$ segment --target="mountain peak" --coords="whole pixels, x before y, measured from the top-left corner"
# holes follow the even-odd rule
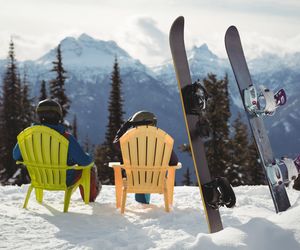
[[[82,33],[78,38],[79,41],[93,41],[96,40],[87,34],[86,33]]]
[[[199,47],[197,48],[203,50],[208,50],[209,51],[208,45],[205,43],[204,43]]]
[[[200,46],[199,47],[195,46],[192,48],[191,53],[192,58],[198,58],[198,57],[202,58],[213,59],[217,59],[218,57],[214,54],[211,51],[208,47],[206,43],[205,43]]]
[[[119,63],[127,67],[134,67],[145,68],[139,61],[134,59],[114,41],[107,41],[96,39],[92,37],[85,33],[83,33],[77,38],[71,37],[67,37],[60,41],[63,60],[63,62],[67,69],[72,68],[100,68],[111,69],[113,65],[116,55]],[[50,64],[55,59],[57,50],[53,49],[36,61],[40,64]]]

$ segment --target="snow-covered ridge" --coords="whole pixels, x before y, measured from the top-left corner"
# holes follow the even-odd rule
[[[171,58],[160,65],[150,68],[131,56],[113,41],[104,41],[95,39],[85,33],[78,37],[67,37],[61,41],[63,64],[68,73],[67,76],[66,89],[73,102],[71,106],[71,114],[78,114],[79,127],[82,127],[83,137],[87,133],[86,128],[92,131],[97,131],[97,136],[90,135],[91,138],[96,138],[94,143],[99,144],[103,138],[107,116],[107,98],[109,94],[109,82],[115,57],[117,57],[120,66],[121,76],[124,84],[123,89],[126,116],[140,109],[150,110],[158,115],[163,126],[174,134],[175,141],[179,143],[186,143],[184,123],[179,119],[182,119],[181,109],[175,72]],[[288,101],[286,105],[277,111],[275,116],[265,120],[275,154],[279,157],[288,152],[298,155],[300,136],[299,132],[300,120],[299,98],[300,92],[300,53],[288,54],[284,58],[271,54],[263,54],[258,58],[247,61],[254,84],[263,84],[272,89],[277,90],[284,87],[288,96]],[[220,58],[211,51],[207,45],[205,44],[199,46],[195,46],[187,53],[193,80],[205,78],[208,73],[216,74],[218,78],[223,78],[227,73],[229,78],[229,91],[231,99],[232,119],[239,110],[243,113],[241,101],[232,71],[227,58]],[[40,80],[49,80],[54,76],[50,70],[56,55],[55,48],[54,48],[36,61],[27,61],[19,63],[22,70],[25,64],[29,81],[32,85],[31,89],[34,96],[39,96]],[[6,66],[5,60],[0,60],[0,75],[3,75]],[[284,149],[279,141],[284,136],[286,143]],[[284,127],[284,122],[289,125]],[[293,118],[288,114],[294,114]]]
[[[193,59],[198,60],[202,58],[203,59],[211,61],[218,59],[217,55],[216,55],[211,51],[209,49],[207,45],[205,43],[198,47],[196,46],[195,45],[189,53],[188,60],[192,60]]]
[[[77,38],[71,37],[67,37],[60,42],[61,46],[62,54],[63,58],[63,62],[66,68],[79,70],[92,69],[96,68],[101,69],[111,69],[116,57],[118,61],[122,66],[135,68],[141,70],[145,70],[145,66],[141,64],[139,60],[133,58],[124,50],[118,46],[116,42],[110,41],[97,40],[86,34],[82,34]],[[41,64],[47,66],[51,65],[56,56],[56,47],[47,53],[36,61],[37,64]]]
[[[239,250],[300,250],[300,205],[299,192],[288,188],[288,192],[292,206],[287,211],[276,214],[269,191],[267,186],[246,186],[234,188],[237,198],[236,208],[231,209],[221,208],[220,211],[223,222],[224,230],[213,234],[209,234],[201,201],[198,187],[175,187],[174,194],[174,205],[169,214],[164,211],[163,195],[151,195],[151,205],[142,205],[135,202],[133,194],[128,194],[126,209],[124,216],[115,207],[115,195],[114,187],[104,185],[102,190],[95,202],[85,206],[77,190],[73,195],[68,213],[63,213],[63,192],[45,192],[43,205],[36,203],[34,194],[32,194],[28,204],[28,209],[22,209],[28,185],[20,187],[12,186],[0,186],[0,199],[1,249],[140,249],[168,249]]]

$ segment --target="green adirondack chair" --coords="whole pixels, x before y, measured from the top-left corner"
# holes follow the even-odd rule
[[[68,212],[68,210],[72,193],[80,186],[81,184],[84,190],[84,200],[87,205],[89,203],[90,189],[90,170],[94,163],[87,166],[67,166],[67,160],[69,141],[62,135],[53,129],[45,126],[40,126],[38,125],[27,128],[20,133],[17,138],[20,149],[22,155],[23,161],[17,161],[17,164],[22,164],[26,166],[31,179],[31,184],[29,187],[23,207],[26,208],[33,188],[35,189],[36,199],[39,203],[42,203],[44,190],[51,191],[65,191],[64,206],[64,212]],[[72,169],[77,170],[82,170],[82,176],[76,183],[68,187],[66,184],[66,177],[67,171]]]

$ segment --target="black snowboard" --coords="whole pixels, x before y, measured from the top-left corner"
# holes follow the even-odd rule
[[[286,192],[284,183],[278,184],[272,184],[270,180],[267,175],[267,168],[271,167],[275,160],[266,130],[261,116],[256,116],[248,112],[246,107],[244,101],[243,101],[245,110],[247,115],[252,133],[260,156],[261,164],[267,180],[272,198],[274,203],[275,209],[277,213],[286,210],[290,207],[290,203]],[[232,67],[239,90],[242,100],[244,99],[244,90],[253,84],[251,78],[245,58],[242,47],[238,31],[236,27],[232,26],[228,28],[225,37],[225,44],[227,53]]]
[[[185,121],[192,153],[193,161],[203,203],[209,230],[212,233],[222,230],[223,228],[219,210],[213,208],[209,206],[205,197],[204,192],[203,185],[204,185],[212,181],[206,158],[204,146],[202,139],[198,135],[197,131],[197,127],[198,117],[194,115],[190,115],[186,113],[182,91],[186,86],[192,84],[189,67],[187,59],[184,41],[184,18],[181,16],[174,21],[170,30],[169,39],[172,56],[177,78]]]

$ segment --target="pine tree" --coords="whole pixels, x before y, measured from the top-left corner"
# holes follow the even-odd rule
[[[84,141],[84,145],[83,147],[84,151],[91,155],[95,154],[94,153],[95,147],[93,144],[92,145],[89,138],[87,134]]]
[[[47,83],[43,80],[42,79],[41,86],[39,100],[40,101],[47,99],[47,95],[46,84]]]
[[[192,173],[190,173],[189,166],[183,176],[182,186],[183,185],[191,186],[193,185],[197,186],[198,185],[198,181],[196,179],[196,183],[194,184],[191,179],[192,179]],[[188,153],[192,158],[191,148],[189,144],[184,143],[184,144],[179,145],[179,150],[184,153]]]
[[[67,77],[65,76],[67,72],[65,70],[63,66],[62,59],[61,48],[59,44],[57,48],[57,54],[56,59],[57,60],[52,62],[53,66],[53,68],[51,71],[56,73],[56,75],[55,79],[51,80],[50,83],[50,94],[51,98],[55,100],[61,105],[63,113],[63,118],[65,118],[67,114],[70,107],[70,101],[65,92],[65,81]]]
[[[111,77],[111,90],[109,99],[108,112],[109,110],[108,123],[104,143],[100,146],[97,147],[95,154],[95,162],[98,167],[98,171],[100,179],[103,184],[114,184],[114,179],[113,170],[107,167],[108,162],[120,162],[122,158],[121,156],[121,152],[117,149],[113,143],[114,138],[117,132],[123,123],[123,102],[121,94],[121,85],[122,83],[120,75],[120,71],[117,59],[115,59],[113,70]]]
[[[21,125],[22,129],[24,129],[32,124],[34,117],[34,113],[33,98],[30,98],[30,92],[29,85],[27,80],[27,76],[26,69],[24,69],[24,74],[22,79],[21,88]],[[14,174],[14,178],[11,179],[11,183],[19,185],[26,184],[30,182],[30,179],[29,174],[26,167],[21,165],[18,166],[20,166],[20,170],[16,173]]]
[[[231,157],[231,165],[226,168],[225,173],[231,184],[235,186],[246,184],[250,184],[251,182],[249,170],[249,162],[248,141],[248,130],[247,125],[243,123],[241,118],[241,114],[239,112],[238,116],[233,123],[234,135],[230,143]]]
[[[3,110],[3,99],[1,94],[0,97],[0,134],[2,135],[4,132],[3,125],[4,127]],[[6,171],[4,162],[1,160],[3,159],[0,154],[0,184],[5,180],[5,174]],[[3,151],[3,146],[4,146],[3,142],[3,138],[4,137],[0,136],[0,153],[1,155]]]
[[[29,126],[30,126],[33,121],[34,115],[34,111],[33,100],[34,99],[30,98],[30,92],[29,85],[27,81],[27,75],[25,69],[22,81],[21,90],[21,115],[22,125],[22,129],[24,129]]]
[[[224,172],[230,164],[229,139],[229,119],[231,115],[229,105],[228,83],[228,79],[227,75],[222,80],[217,80],[216,75],[212,74],[208,74],[208,75],[203,81],[206,89],[210,96],[208,104],[206,109],[201,116],[200,119],[203,123],[203,127],[210,130],[210,134],[208,139],[206,141],[206,154],[208,162],[211,172],[212,176],[215,177],[224,175]]]
[[[260,160],[257,148],[255,142],[252,140],[251,140],[248,147],[248,151],[249,157],[248,162],[249,160],[249,168],[251,168],[250,174],[251,178],[251,183],[249,184],[256,185],[265,185],[266,183],[265,176],[263,172],[263,170],[260,164]]]
[[[206,78],[203,79],[204,86],[209,94],[209,100],[206,109],[199,113],[199,117],[198,130],[199,136],[203,137],[208,133],[205,139],[205,146],[206,154],[212,177],[223,176],[225,171],[230,165],[230,152],[229,147],[230,143],[229,134],[229,119],[231,115],[229,103],[228,82],[228,77],[226,74],[224,78],[218,81],[215,74],[208,74]],[[188,152],[191,156],[191,149],[189,144],[183,144],[178,148],[183,152]],[[198,185],[197,181],[194,185]]]
[[[184,172],[183,178],[182,185],[189,186],[191,186],[193,183],[191,179],[191,174],[189,169],[188,167],[185,173]]]
[[[2,119],[0,131],[1,131],[1,147],[0,160],[3,164],[2,177],[6,180],[13,176],[16,171],[17,171],[18,167],[12,157],[12,152],[16,142],[17,135],[21,132],[23,124],[22,123],[22,113],[21,104],[22,100],[21,93],[21,84],[18,75],[17,63],[15,58],[14,45],[13,41],[11,40],[9,47],[8,57],[6,71],[4,75],[3,85],[3,89],[2,112],[1,116]]]
[[[98,175],[100,180],[102,184],[106,185],[107,184],[109,185],[114,183],[113,172],[113,170],[108,167],[109,157],[110,150],[109,147],[103,144],[102,145],[98,145],[95,150],[95,155],[94,160],[98,170]]]
[[[117,59],[115,59],[115,62],[113,67],[113,71],[111,77],[111,91],[110,93],[108,109],[109,113],[107,129],[105,136],[105,144],[109,146],[110,148],[113,144],[113,141],[116,134],[119,129],[123,123],[124,122],[123,117],[124,114],[123,109],[123,102],[121,94],[121,85],[122,83],[120,75],[120,71]]]
[[[78,139],[77,128],[77,117],[78,116],[74,115],[72,129],[73,133],[72,133],[75,138]]]

